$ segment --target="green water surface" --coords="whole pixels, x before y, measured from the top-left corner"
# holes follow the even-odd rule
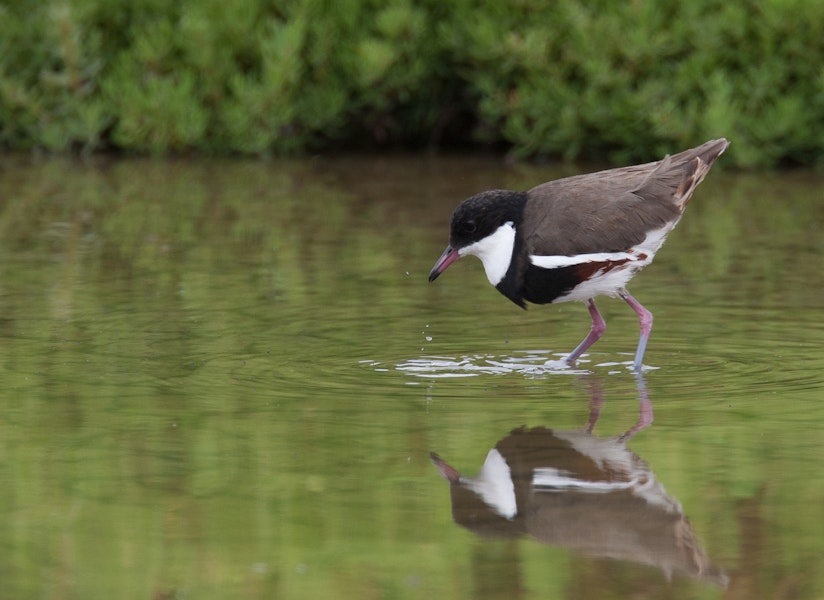
[[[629,287],[657,318],[645,359],[645,383],[656,421],[627,442],[681,508],[705,555],[727,578],[724,584],[545,544],[531,535],[491,539],[452,522],[449,485],[429,460],[433,451],[466,475],[478,472],[490,448],[521,425],[572,431],[586,424],[592,401],[603,402],[594,435],[604,439],[629,430],[638,418],[639,385],[628,369],[637,338],[636,317],[621,300],[599,300],[609,330],[575,370],[552,366],[586,334],[590,320],[580,302],[519,310],[488,285],[479,261],[463,259],[431,285],[425,277],[446,243],[448,216],[459,199],[488,187],[523,188],[576,171],[570,167],[505,167],[496,158],[328,158],[300,162],[3,160],[0,180],[0,599],[55,598],[824,598],[824,432],[824,178],[804,171],[749,176],[716,169],[709,175],[654,262]]]

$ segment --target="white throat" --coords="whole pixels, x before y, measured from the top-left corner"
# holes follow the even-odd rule
[[[493,286],[497,286],[505,276],[511,261],[514,247],[516,231],[513,222],[509,221],[499,227],[490,235],[459,250],[460,256],[473,255],[479,258],[482,262],[488,279]]]
[[[492,508],[500,515],[511,520],[517,515],[517,502],[510,468],[498,450],[493,448],[488,454],[480,473],[476,478],[464,480],[466,485],[482,498],[485,504]]]

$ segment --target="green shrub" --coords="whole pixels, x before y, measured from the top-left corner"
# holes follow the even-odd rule
[[[0,4],[0,148],[87,152],[114,149],[137,153],[197,152],[256,154],[301,153],[331,148],[489,143],[509,146],[515,155],[627,161],[648,159],[718,135],[733,140],[732,162],[748,167],[821,163],[824,150],[824,4],[817,0],[749,0],[733,3],[718,0],[613,2],[569,0],[549,1],[395,0],[246,0],[240,3],[217,0],[47,0],[35,3],[18,0]]]

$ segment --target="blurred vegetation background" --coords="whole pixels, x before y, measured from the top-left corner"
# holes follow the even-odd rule
[[[209,154],[274,155],[384,147],[425,148],[488,145],[525,157],[626,161],[649,159],[713,137],[726,136],[736,144],[728,162],[746,168],[824,164],[824,4],[819,0],[671,0],[595,1],[402,0],[176,0],[0,0],[0,150],[36,150],[59,153],[114,151],[136,154],[205,153]]]

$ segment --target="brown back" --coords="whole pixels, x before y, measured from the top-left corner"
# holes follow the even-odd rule
[[[521,234],[528,254],[569,256],[578,254],[625,251],[644,240],[648,232],[677,222],[696,187],[729,143],[720,138],[655,162],[571,177],[545,183],[529,190]]]

